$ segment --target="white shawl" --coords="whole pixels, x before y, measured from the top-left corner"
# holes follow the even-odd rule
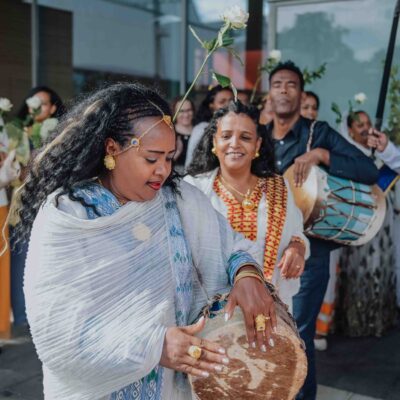
[[[175,287],[174,266],[169,247],[164,195],[160,192],[152,201],[140,203],[130,202],[110,216],[89,220],[78,218],[59,210],[55,204],[55,194],[51,195],[36,217],[32,230],[25,272],[25,292],[28,318],[34,343],[43,365],[45,399],[91,400],[103,398],[145,376],[159,363],[166,328],[175,325],[174,293]],[[254,244],[235,234],[213,208],[201,192],[184,182],[181,186],[182,197],[177,199],[183,227],[198,272],[193,274],[193,301],[189,316],[192,320],[207,302],[207,296],[229,291],[226,262],[233,251],[244,250],[257,257]],[[173,371],[165,369],[162,399],[191,399],[189,392],[179,394],[173,380]],[[199,285],[198,274],[203,285]]]

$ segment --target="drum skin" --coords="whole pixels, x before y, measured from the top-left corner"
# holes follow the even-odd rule
[[[370,186],[330,175],[319,167],[313,167],[305,183],[300,187],[294,187],[294,166],[291,166],[284,175],[288,182],[297,206],[301,210],[305,224],[305,233],[309,236],[336,242],[343,245],[359,246],[366,243],[374,237],[382,226],[386,210],[386,203],[384,194],[377,185]]]
[[[194,399],[203,400],[214,399],[225,400],[293,400],[302,386],[307,373],[307,362],[304,349],[304,344],[298,335],[294,320],[287,311],[287,307],[274,295],[278,322],[277,333],[273,335],[275,343],[274,347],[267,346],[267,352],[261,352],[258,347],[254,349],[249,346],[242,312],[237,307],[232,318],[225,323],[223,307],[227,304],[224,296],[216,301],[211,309],[206,307],[202,315],[208,316],[206,327],[199,336],[218,343],[226,349],[230,362],[221,373],[210,374],[209,378],[200,378],[190,377]]]

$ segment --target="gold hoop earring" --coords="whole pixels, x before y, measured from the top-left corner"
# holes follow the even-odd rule
[[[116,163],[114,157],[111,155],[106,155],[104,159],[104,163],[105,167],[109,170],[113,170],[115,167]]]
[[[215,156],[216,154],[216,149],[214,146],[211,150],[211,151]]]

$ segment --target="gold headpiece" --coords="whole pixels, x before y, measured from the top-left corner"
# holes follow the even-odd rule
[[[149,100],[148,100],[151,104],[161,112],[162,116],[160,120],[156,122],[147,129],[139,136],[135,136],[131,139],[130,144],[128,147],[117,153],[114,155],[118,155],[128,150],[133,147],[134,147],[139,151],[140,146],[140,142],[143,137],[156,126],[163,122],[172,130],[173,128],[172,120],[170,115],[165,114],[156,104]]]

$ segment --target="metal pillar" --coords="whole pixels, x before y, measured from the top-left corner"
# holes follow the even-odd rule
[[[38,86],[39,76],[39,14],[38,5],[37,0],[32,0],[31,5],[31,81],[32,87]]]

